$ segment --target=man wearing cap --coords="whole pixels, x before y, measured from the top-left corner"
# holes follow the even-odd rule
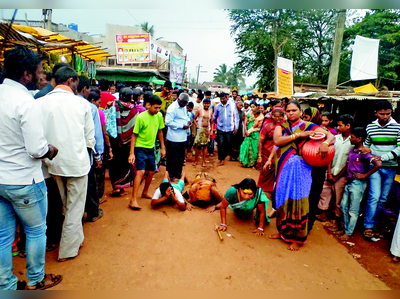
[[[225,158],[229,155],[232,148],[231,143],[231,138],[232,134],[236,134],[239,126],[239,118],[236,106],[234,102],[228,100],[228,93],[221,93],[220,98],[221,102],[215,107],[215,111],[213,119],[214,123],[217,123],[217,132],[218,152],[219,166],[224,165]]]
[[[171,89],[172,89],[172,85],[171,81],[167,80],[166,80],[163,87],[161,92],[157,92],[153,94],[156,95],[160,98],[162,102],[161,109],[162,110],[166,113],[168,108],[170,105],[174,100],[170,93]]]

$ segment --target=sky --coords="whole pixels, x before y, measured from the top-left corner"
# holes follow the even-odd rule
[[[199,84],[205,81],[213,81],[215,69],[224,62],[230,68],[239,60],[235,52],[234,38],[230,34],[230,23],[227,11],[222,9],[188,9],[180,8],[179,12],[175,9],[70,9],[53,9],[52,16],[52,22],[65,24],[74,23],[78,25],[78,31],[87,33],[91,35],[98,34],[105,34],[105,23],[129,26],[136,26],[146,22],[154,26],[154,38],[179,43],[187,57],[187,64],[188,78],[197,78],[197,68],[200,64]],[[28,20],[43,20],[42,9],[19,9],[16,16],[17,20],[25,19],[25,13]],[[0,9],[0,17],[11,19],[14,9]],[[245,77],[247,87],[255,84],[257,80],[256,76]]]

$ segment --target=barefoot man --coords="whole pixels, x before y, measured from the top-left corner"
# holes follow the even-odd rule
[[[134,210],[140,210],[141,208],[138,204],[137,200],[138,190],[145,172],[148,171],[143,191],[141,197],[144,198],[152,198],[148,193],[149,188],[156,168],[155,159],[155,152],[154,150],[156,135],[161,143],[161,158],[165,157],[165,149],[162,129],[164,128],[163,115],[159,112],[161,107],[161,100],[158,96],[154,95],[149,98],[149,102],[145,103],[148,110],[138,115],[135,124],[131,141],[130,155],[128,161],[132,164],[136,162],[137,173],[134,182],[131,200],[128,207]]]
[[[187,200],[187,204],[186,209],[190,211],[190,210],[194,209],[194,205],[201,207],[208,207],[206,210],[207,213],[211,213],[220,207],[218,205],[222,202],[223,198],[216,185],[216,181],[206,173],[198,173],[196,177],[188,191],[183,195]]]

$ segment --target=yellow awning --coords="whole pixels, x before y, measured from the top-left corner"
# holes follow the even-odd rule
[[[61,55],[68,56],[72,55],[72,53],[79,55],[82,59],[88,60],[101,61],[110,56],[111,55],[98,47],[94,46],[87,42],[82,40],[78,41],[64,36],[46,29],[39,27],[32,27],[21,25],[12,25],[13,29],[22,32],[27,33],[31,35],[38,40],[46,42],[46,44],[41,45],[40,49],[48,53],[57,54]]]
[[[357,93],[363,93],[374,92],[378,92],[378,91],[370,82],[369,84],[355,88],[354,87],[354,92]]]

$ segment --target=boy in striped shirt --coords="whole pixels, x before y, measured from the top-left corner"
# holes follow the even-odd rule
[[[393,184],[396,173],[396,168],[398,165],[397,159],[400,154],[400,125],[391,116],[393,109],[391,104],[387,101],[381,101],[376,104],[375,114],[377,119],[366,127],[367,137],[364,146],[370,148],[372,155],[379,156],[382,162],[382,167],[368,178],[370,186],[364,222],[365,229],[364,236],[369,239],[375,235],[373,230],[378,222],[378,217],[382,209],[382,205],[386,202],[390,191]]]

